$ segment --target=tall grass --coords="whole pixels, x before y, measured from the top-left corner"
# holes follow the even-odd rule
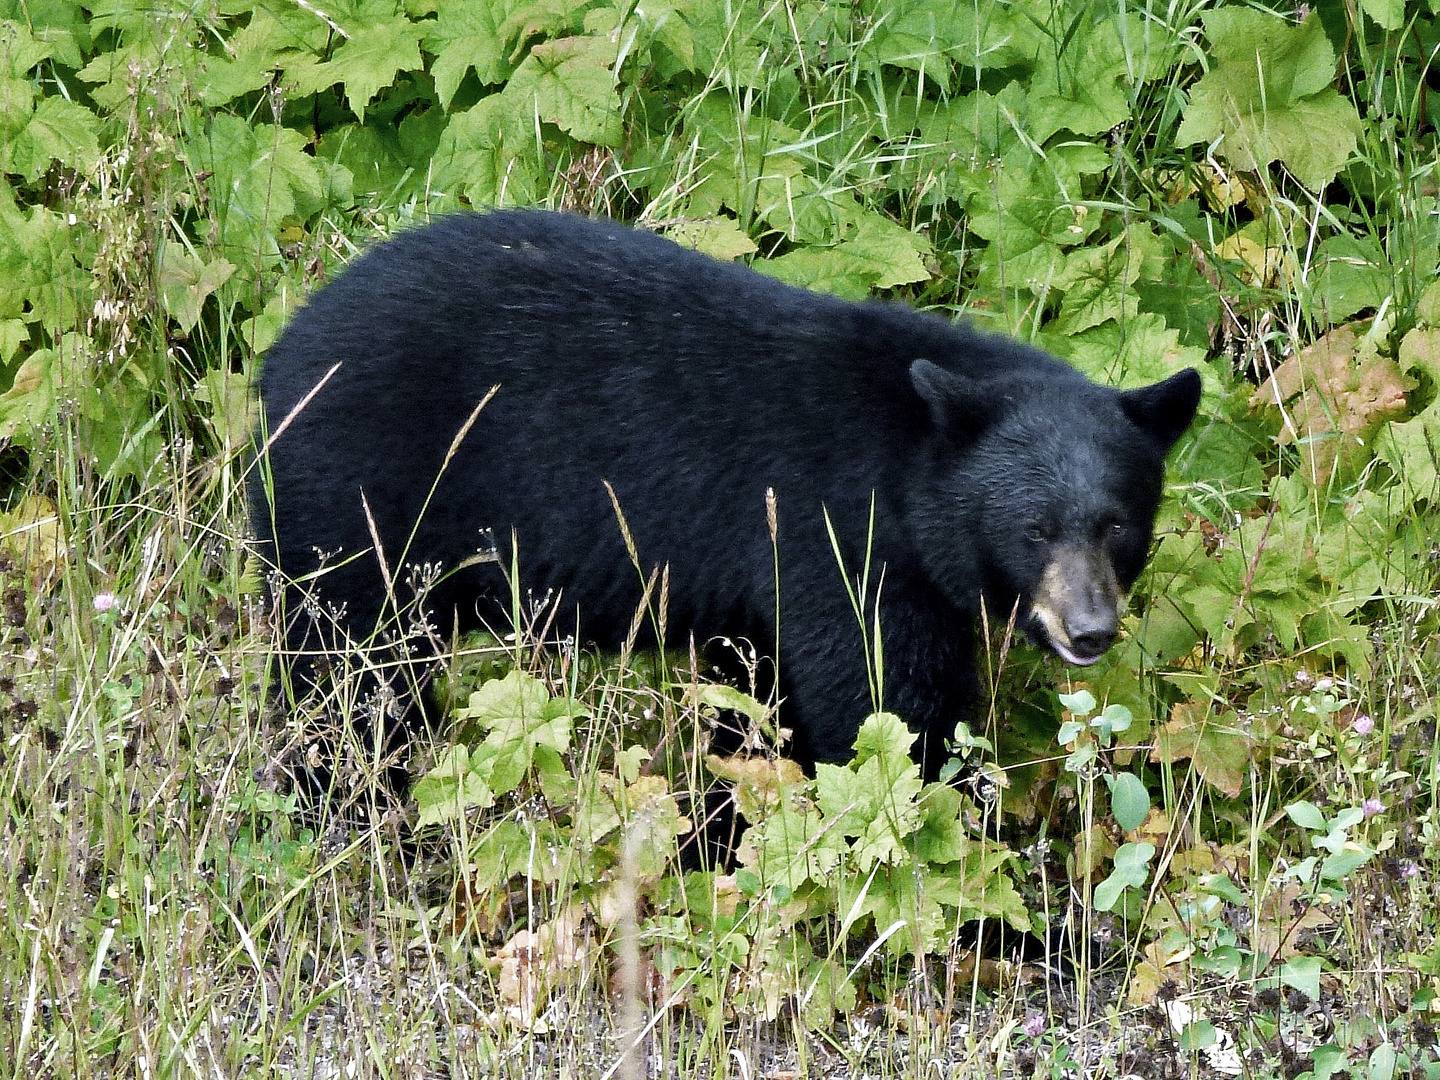
[[[494,887],[475,860],[484,839],[507,822],[533,827],[542,804],[505,805],[444,832],[413,833],[414,810],[378,804],[362,815],[299,804],[288,778],[323,731],[264,692],[279,634],[246,542],[244,403],[218,404],[230,382],[216,379],[197,405],[194,372],[253,373],[258,357],[223,321],[202,321],[184,343],[167,334],[150,237],[164,233],[168,183],[198,193],[196,176],[155,167],[182,133],[177,116],[135,114],[133,144],[150,150],[113,165],[98,223],[111,343],[146,355],[158,420],[126,435],[154,464],[107,477],[91,467],[95,420],[57,402],[44,440],[6,465],[26,476],[5,516],[0,569],[0,1070],[14,1077],[802,1076],[1141,1075],[1228,1065],[1197,1028],[1183,1038],[1170,992],[1139,1008],[1125,994],[1137,982],[1165,983],[1203,928],[1285,926],[1277,951],[1300,945],[1327,956],[1320,1003],[1273,975],[1227,969],[1222,947],[1186,991],[1185,1005],[1253,1053],[1252,1076],[1282,1066],[1297,1074],[1327,1040],[1363,1056],[1397,1044],[1417,1076],[1438,1071],[1426,1043],[1439,968],[1433,905],[1414,883],[1439,873],[1435,696],[1440,667],[1432,596],[1380,596],[1372,628],[1373,671],[1327,689],[1256,659],[1195,675],[1221,703],[1273,678],[1276,728],[1312,733],[1253,766],[1242,812],[1190,769],[1159,763],[1155,867],[1186,859],[1244,890],[1243,904],[1213,893],[1211,909],[1186,908],[1153,875],[1140,915],[1169,929],[1138,948],[1130,924],[1087,903],[1113,839],[1096,816],[1096,777],[1064,774],[1062,753],[985,770],[1030,792],[1005,811],[981,798],[981,833],[1007,832],[1043,921],[1072,910],[1056,979],[982,955],[958,926],[946,955],[916,958],[845,938],[840,911],[810,948],[887,990],[817,1032],[779,991],[772,1018],[729,1008],[739,987],[763,999],[757,956],[795,947],[791,912],[756,912],[737,936],[681,937],[684,921],[647,919],[632,851],[603,883],[583,880],[575,852],[548,852],[549,867]],[[541,634],[517,600],[515,638],[454,644],[441,660],[454,703],[484,677],[513,666],[535,673],[590,714],[571,753],[575,777],[595,779],[643,734],[666,752],[655,765],[682,802],[699,807],[713,782],[697,756],[714,719],[696,704],[699,658],[593,657],[557,632]],[[812,107],[793,141],[829,187],[874,197],[895,160],[917,152],[900,120],[868,106],[891,92],[855,62],[876,28],[828,44],[825,65],[796,54],[766,59],[753,86],[720,67],[687,111],[726,91],[740,131],[803,70]],[[1354,96],[1394,121],[1370,130],[1355,162],[1373,196],[1350,200],[1351,227],[1380,237],[1398,273],[1390,314],[1408,326],[1428,281],[1409,255],[1435,231],[1433,154],[1417,136],[1428,99],[1398,60],[1399,38],[1381,48],[1357,38],[1341,72]],[[1325,324],[1312,289],[1310,236],[1335,208],[1275,186],[1263,192],[1286,273],[1229,279],[1218,346],[1260,376]],[[1360,804],[1377,786],[1396,793],[1393,820],[1371,837],[1380,854],[1330,906],[1286,888],[1285,871],[1314,852],[1276,839],[1293,798]],[[548,205],[667,223],[678,213],[707,156],[684,122],[659,135],[652,158],[671,164],[668,185],[600,150],[549,177]],[[1165,229],[1166,192],[1187,170],[1172,141],[1185,93],[1179,67],[1170,82],[1147,83],[1112,143],[1117,166],[1089,210],[1132,214]],[[975,303],[965,228],[935,208],[922,176],[888,208],[910,228],[960,230],[916,301],[1034,333],[1044,313],[1019,295]],[[1043,663],[998,625],[985,638],[992,742],[1034,721]],[[424,198],[329,222],[312,237],[315,258],[338,266],[397,223],[426,217]],[[369,801],[385,764],[355,739],[337,782]],[[421,733],[408,752],[417,776],[447,753],[454,732]],[[714,874],[681,898],[698,910],[723,908],[735,884]],[[1174,492],[1212,518],[1234,517],[1226,492]],[[1153,18],[1193,28],[1204,5],[1176,3]],[[656,966],[667,948],[695,957],[673,983]],[[1236,271],[1212,249],[1196,255],[1216,280]],[[1326,728],[1310,719],[1327,692],[1336,712]],[[616,916],[578,918],[579,895]],[[745,163],[759,178],[769,146],[753,146]],[[1349,736],[1359,716],[1373,719],[1373,737]],[[639,618],[660,618],[659,593]],[[1344,502],[1354,488],[1316,493]]]

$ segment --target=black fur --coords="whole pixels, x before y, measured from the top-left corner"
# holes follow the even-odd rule
[[[794,756],[805,763],[844,759],[871,703],[860,636],[821,515],[827,507],[852,573],[860,567],[874,498],[873,566],[883,568],[884,704],[920,731],[927,774],[939,770],[942,746],[974,692],[973,626],[982,600],[1003,620],[1018,600],[1024,617],[1056,543],[1104,549],[1126,588],[1143,567],[1161,487],[1165,453],[1192,419],[1200,387],[1194,371],[1126,396],[1095,384],[1046,354],[889,303],[854,304],[796,289],[620,225],[537,211],[454,217],[380,245],[313,297],[269,354],[261,382],[267,429],[272,432],[337,361],[341,366],[270,448],[274,508],[254,484],[254,525],[290,578],[317,570],[316,550],[332,554],[317,591],[358,640],[369,636],[382,612],[385,590],[360,497],[363,491],[403,603],[406,561],[456,567],[493,541],[502,561],[472,565],[442,580],[427,597],[440,633],[503,622],[511,601],[503,573],[513,528],[523,586],[536,595],[554,589],[587,638],[609,648],[623,640],[642,592],[602,480],[613,485],[645,567],[669,564],[669,625],[677,640],[724,635],[774,649],[775,580],[764,498],[768,486],[778,494],[782,722],[795,731]],[[449,446],[479,401],[499,387],[430,494]],[[315,647],[314,625],[292,617],[290,647]]]

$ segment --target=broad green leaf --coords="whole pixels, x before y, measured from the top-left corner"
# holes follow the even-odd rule
[[[686,220],[675,223],[666,228],[665,235],[683,245],[725,261],[731,261],[756,252],[758,247],[733,219],[723,217],[703,220]]]
[[[205,105],[211,108],[217,108],[237,98],[261,89],[269,83],[281,60],[276,53],[256,50],[235,56],[210,55],[202,62],[197,88]]]
[[[22,77],[43,60],[55,53],[55,43],[37,37],[25,23],[10,19],[2,19],[0,23],[0,76]]]
[[[198,78],[206,55],[200,50],[183,45],[154,26],[126,37],[125,43],[114,49],[101,49],[78,73],[79,79],[92,84],[88,96],[105,112],[123,114],[143,87],[150,88],[158,83],[179,85],[179,80],[193,81]],[[176,25],[172,31],[177,34],[189,33],[188,29]],[[169,18],[179,20],[179,15],[171,14]]]
[[[1392,292],[1392,271],[1377,239],[1371,235],[1358,239],[1345,235],[1329,237],[1318,246],[1313,291],[1314,300],[1319,313],[1333,325],[1343,322],[1362,310],[1379,307]]]
[[[1361,9],[1383,29],[1389,31],[1398,29],[1404,25],[1404,0],[1361,0]]]
[[[1259,170],[1280,159],[1303,184],[1315,190],[1334,178],[1355,148],[1361,124],[1356,108],[1333,89],[1336,59],[1317,14],[1295,27],[1280,17],[1251,8],[1233,7],[1211,10],[1202,17],[1217,62],[1194,88],[1176,139],[1177,145],[1215,144],[1220,155],[1242,170]]]
[[[1329,826],[1324,814],[1312,803],[1303,800],[1284,806],[1285,813],[1297,824],[1306,829],[1313,831],[1326,831]]]
[[[699,698],[700,702],[713,708],[737,712],[756,722],[763,720],[769,712],[768,708],[752,696],[726,684],[710,683],[699,686]]]
[[[10,386],[0,397],[0,439],[12,440],[22,445],[29,445],[24,438],[50,416],[53,410],[59,378],[55,369],[58,363],[55,351],[48,349],[39,349],[29,355],[16,372]]]
[[[493,805],[493,795],[480,774],[473,769],[468,752],[464,746],[454,746],[426,775],[416,782],[413,794],[419,809],[417,827],[460,820],[470,808],[483,808]]]
[[[1171,762],[1190,757],[1193,767],[1205,781],[1231,797],[1239,796],[1248,773],[1254,741],[1232,711],[1216,718],[1210,715],[1210,706],[1204,702],[1182,702],[1173,707],[1168,721],[1154,730],[1155,745],[1150,755],[1152,761]]]
[[[471,0],[439,0],[436,6],[437,18],[433,23],[424,24],[426,47],[437,56],[431,68],[437,94],[443,106],[448,108],[465,73],[473,67],[479,82],[487,85],[503,82],[513,72],[504,35],[506,21],[513,5],[503,0],[477,4]]]
[[[295,309],[303,299],[303,292],[296,282],[281,279],[276,285],[274,293],[269,298],[260,314],[242,323],[240,327],[241,334],[256,355],[265,353],[277,339]]]
[[[1094,20],[1081,14],[1082,26],[1066,42],[1064,48],[1042,47],[1036,52],[1036,66],[1030,83],[1028,132],[1036,143],[1043,143],[1061,129],[1085,136],[1100,134],[1125,121],[1130,116],[1130,85],[1145,80],[1150,66],[1158,67],[1176,53],[1174,35],[1166,35],[1168,48],[1161,51],[1161,31],[1155,22],[1130,13]],[[1142,59],[1138,71],[1131,67],[1137,54]],[[1147,58],[1145,51],[1151,45],[1156,55]]]
[[[7,166],[12,153],[11,143],[27,126],[35,108],[36,89],[29,80],[18,78],[0,78],[0,135],[4,141],[0,145],[0,164],[7,165],[5,172],[18,171]]]
[[[1219,371],[1205,363],[1205,350],[1181,345],[1176,331],[1167,327],[1160,316],[1152,312],[1142,312],[1122,323],[1104,323],[1067,338],[1047,331],[1042,336],[1044,344],[1092,379],[1123,389],[1145,386],[1162,380],[1187,367],[1200,369],[1203,385],[1202,410],[1216,402],[1223,392],[1224,380]]]
[[[210,210],[219,225],[221,244],[234,250],[231,260],[241,267],[252,264],[257,253],[274,249],[282,220],[293,214],[307,214],[322,205],[323,183],[314,158],[305,151],[305,136],[291,128],[266,124],[250,125],[238,117],[220,113],[213,116],[207,130],[189,141],[186,150],[194,169],[212,174],[205,182],[210,198]]]
[[[829,292],[851,299],[861,299],[874,289],[927,280],[929,275],[920,256],[929,250],[925,239],[876,214],[867,214],[860,221],[851,238],[829,248],[801,247],[775,259],[755,261],[753,268],[788,283]]]
[[[1402,423],[1390,423],[1383,428],[1376,438],[1377,453],[1389,465],[1412,500],[1434,499],[1440,480],[1440,403],[1434,403],[1418,415]]]
[[[1132,832],[1142,824],[1149,812],[1151,805],[1149,794],[1139,779],[1133,773],[1120,773],[1114,777],[1111,789],[1111,808],[1117,822],[1123,831]]]
[[[1149,862],[1156,850],[1153,844],[1142,842],[1122,844],[1113,857],[1114,867],[1112,874],[1094,889],[1093,901],[1096,908],[1103,911],[1113,911],[1126,888],[1143,888],[1149,876]]]
[[[8,364],[28,338],[29,330],[24,320],[16,318],[0,319],[0,365]]]
[[[608,39],[586,36],[575,36],[542,43],[535,46],[513,75],[503,94],[517,103],[517,107],[559,127],[578,141],[613,147],[619,145],[622,132],[619,99],[615,91],[615,77],[611,69],[618,55],[618,44]]]
[[[883,932],[899,923],[901,927],[887,938],[885,943],[889,955],[897,957],[935,951],[941,948],[951,924],[939,895],[945,884],[929,867],[898,866],[881,868],[872,880],[861,908],[871,918],[875,932]],[[856,891],[864,880],[869,880],[867,871],[862,871],[867,876],[855,882],[846,892]]]
[[[185,333],[189,333],[198,322],[205,299],[229,279],[235,270],[235,266],[222,258],[207,263],[179,243],[167,242],[162,245],[158,259],[157,280],[166,309]]]
[[[41,99],[23,132],[18,135],[10,149],[10,163],[12,170],[31,179],[40,177],[55,160],[86,176],[94,175],[100,162],[100,149],[97,137],[98,124],[95,116],[89,109],[58,96],[48,96]]]
[[[195,389],[196,398],[209,404],[209,420],[218,447],[227,453],[246,447],[254,435],[259,417],[258,399],[251,391],[249,380],[246,375],[225,369],[214,368],[207,370]]]
[[[835,828],[822,825],[820,815],[813,811],[803,812],[783,808],[746,832],[739,851],[741,863],[755,872],[766,889],[782,888],[792,893],[808,881],[824,884],[830,880],[838,866],[845,846],[843,838]]]
[[[454,115],[441,135],[432,162],[434,188],[466,198],[474,207],[497,207],[534,204],[544,191],[532,121],[527,129],[527,118],[515,110],[520,103],[504,92],[483,98],[467,111]]]
[[[1318,956],[1293,957],[1279,968],[1278,974],[1284,984],[1300,991],[1313,999],[1319,999],[1321,994],[1320,985],[1320,976],[1322,972],[1322,961]]]
[[[1315,530],[1316,566],[1326,580],[1333,584],[1337,594],[1329,606],[1335,613],[1345,615],[1368,601],[1387,584],[1387,576],[1401,592],[1411,591],[1403,586],[1405,569],[1396,565],[1392,555],[1392,511],[1383,498],[1373,492],[1361,491]]]
[[[1023,3],[995,3],[977,4],[963,0],[887,0],[883,3],[873,2],[865,4],[874,26],[861,55],[871,63],[891,65],[924,73],[926,78],[948,88],[952,60],[969,69],[1004,67],[1032,60],[1045,36]]]
[[[1104,246],[1079,248],[1067,254],[1063,268],[1050,285],[1065,293],[1059,313],[1049,328],[1054,333],[1068,337],[1107,321],[1126,322],[1138,314],[1139,296],[1131,287],[1140,275],[1144,249],[1138,244],[1132,244],[1124,234]],[[1142,228],[1131,231],[1135,239],[1148,238],[1153,243],[1153,234]]]
[[[403,18],[392,18],[374,25],[356,27],[328,61],[321,63],[300,63],[287,67],[286,76],[302,95],[316,93],[338,83],[343,84],[345,96],[352,110],[363,121],[366,107],[381,89],[392,84],[400,71],[419,70],[422,66],[418,44],[426,29]]]
[[[960,815],[963,803],[961,794],[949,785],[933,784],[926,789],[921,800],[922,822],[915,835],[915,856],[925,863],[940,864],[956,862],[966,856],[970,847]]]
[[[1440,329],[1426,329],[1416,328],[1407,333],[1400,343],[1398,362],[1402,371],[1409,373],[1417,370],[1423,372],[1435,386],[1440,387]]]
[[[881,712],[872,714],[862,723],[854,744],[857,764],[864,764],[875,757],[893,766],[898,763],[909,763],[909,751],[918,736],[895,714]]]
[[[0,178],[0,318],[19,318],[48,330],[52,336],[92,315],[96,283],[89,264],[97,241],[95,231],[72,214],[57,213],[39,205],[21,211],[9,197],[9,190]]]

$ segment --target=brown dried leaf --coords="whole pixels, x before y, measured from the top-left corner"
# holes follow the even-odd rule
[[[1220,717],[1211,717],[1209,702],[1181,702],[1172,707],[1169,720],[1155,731],[1155,745],[1149,757],[1153,761],[1166,763],[1189,757],[1195,769],[1205,781],[1232,797],[1239,796],[1250,761],[1254,741],[1239,723],[1236,714],[1230,710]]]
[[[1354,323],[1337,327],[1278,366],[1252,396],[1251,407],[1280,406],[1284,418],[1280,442],[1302,444],[1311,481],[1318,486],[1328,482],[1338,466],[1363,463],[1371,455],[1365,444],[1383,422],[1405,415],[1407,381],[1398,363],[1378,355],[1373,343],[1362,337]]]
[[[1136,842],[1149,842],[1158,850],[1163,851],[1167,847],[1172,824],[1170,816],[1158,807],[1152,807],[1137,829],[1130,835],[1130,839]]]
[[[1334,921],[1326,912],[1301,898],[1301,887],[1298,882],[1290,881],[1266,896],[1261,904],[1257,919],[1250,931],[1250,942],[1253,950],[1281,960],[1286,960],[1303,952],[1301,939],[1305,930],[1330,926]]]
[[[1113,857],[1118,846],[1101,825],[1095,825],[1077,834],[1074,840],[1072,874],[1076,880],[1083,879],[1087,872],[1093,877],[1099,875],[1105,862]]]
[[[583,931],[583,913],[578,905],[570,905],[560,916],[532,931],[525,929],[519,931],[492,956],[498,963],[497,991],[504,1011],[511,1020],[529,1026],[549,992],[562,974],[579,965],[588,957],[590,943]]]
[[[1184,987],[1189,981],[1188,951],[1167,958],[1160,942],[1153,942],[1145,947],[1143,957],[1136,965],[1132,973],[1126,999],[1132,1005],[1141,1005],[1154,1003],[1161,988],[1171,983]]]
[[[711,754],[705,757],[706,766],[713,775],[734,784],[734,795],[737,808],[750,821],[759,821],[779,806],[786,790],[805,782],[805,776],[800,766],[790,759],[740,755],[725,757]]]

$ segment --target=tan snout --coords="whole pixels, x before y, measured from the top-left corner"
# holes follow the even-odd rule
[[[1049,646],[1063,659],[1072,664],[1089,665],[1097,661],[1114,641],[1126,600],[1109,556],[1100,548],[1074,544],[1058,546],[1045,570],[1030,609],[1030,616],[1043,630]]]

